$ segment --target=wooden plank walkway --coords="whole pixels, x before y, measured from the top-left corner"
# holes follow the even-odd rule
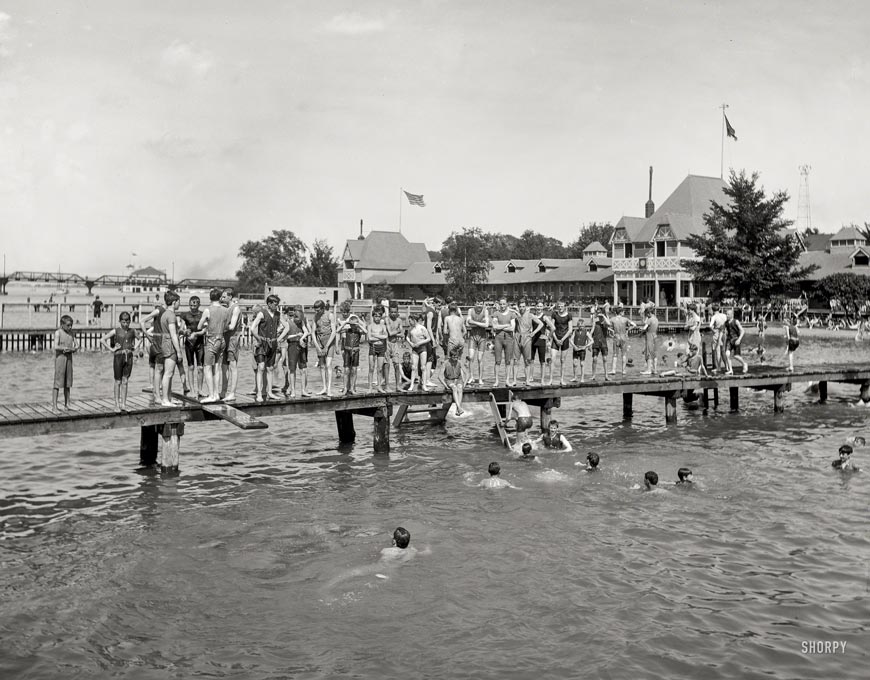
[[[562,386],[513,387],[524,400],[535,402],[571,397],[587,398],[622,393],[624,410],[630,407],[631,396],[636,394],[662,397],[672,401],[692,390],[701,389],[749,388],[770,390],[780,395],[794,383],[811,381],[820,382],[820,400],[826,399],[828,381],[861,385],[861,397],[870,400],[870,367],[820,365],[800,368],[792,374],[780,368],[754,368],[747,374],[703,377],[684,375],[666,377],[630,375],[605,382],[600,381]],[[109,398],[73,400],[73,412],[52,413],[48,403],[0,404],[0,438],[25,437],[70,432],[80,432],[192,422],[218,421],[222,419],[193,400],[187,400],[179,407],[149,406],[147,396],[131,395],[128,399],[129,412],[116,413]],[[450,402],[449,392],[406,392],[373,393],[329,398],[313,397],[280,400],[257,403],[249,396],[240,396],[233,406],[251,418],[335,412],[345,412],[372,415],[376,410],[385,409],[389,414],[394,406],[407,405],[445,404]],[[466,388],[464,400],[468,402],[489,402],[491,392],[500,403],[508,400],[508,388],[485,385]]]

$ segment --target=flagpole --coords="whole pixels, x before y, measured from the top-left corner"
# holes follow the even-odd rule
[[[400,187],[399,200],[399,234],[402,230],[402,197],[403,189],[404,188]]]
[[[728,104],[723,103],[720,108],[722,109],[722,125],[721,144],[720,167],[720,180],[723,179],[724,171],[724,150],[725,128],[725,109],[728,108]]]

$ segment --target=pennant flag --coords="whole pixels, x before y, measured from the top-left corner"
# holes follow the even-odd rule
[[[131,253],[131,256],[135,257],[138,255],[135,253]]]
[[[410,204],[415,205],[421,207],[425,207],[425,204],[423,195],[417,195],[404,191],[405,194]]]
[[[731,125],[723,111],[723,115],[725,119],[726,129],[726,134],[730,137],[737,141],[736,133],[734,129]]]

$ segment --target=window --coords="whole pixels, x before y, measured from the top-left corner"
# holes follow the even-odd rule
[[[514,273],[516,272],[516,268],[514,264],[513,263],[509,263],[507,267],[507,271],[510,273]]]
[[[625,258],[629,258],[633,257],[633,244],[631,243],[625,243]]]
[[[439,262],[434,265],[434,273],[438,273],[438,274],[442,273],[442,266]]]
[[[546,271],[546,266],[541,262],[540,264],[539,262],[538,269],[539,273],[545,273]]]
[[[854,262],[854,266],[870,266],[870,258],[867,254],[863,253],[859,253],[855,255],[853,262]]]
[[[594,272],[598,271],[598,266],[593,262],[592,261],[589,265],[589,270],[590,272]]]
[[[666,254],[666,241],[657,241],[656,244],[656,257],[664,257]]]

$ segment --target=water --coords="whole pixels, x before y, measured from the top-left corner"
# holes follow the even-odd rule
[[[244,433],[224,424],[190,424],[182,442],[181,474],[168,477],[136,470],[138,433],[134,430],[0,441],[0,678],[151,678],[155,677],[314,678],[530,678],[866,678],[870,637],[867,625],[870,544],[866,529],[870,448],[856,449],[855,462],[868,471],[844,477],[829,465],[844,438],[866,433],[867,409],[852,407],[858,387],[831,385],[828,405],[797,388],[787,396],[786,413],[774,417],[770,393],[741,392],[741,413],[728,414],[726,402],[708,413],[680,406],[678,424],[665,427],[661,400],[636,396],[633,422],[621,422],[621,398],[565,399],[556,414],[577,453],[543,455],[541,464],[512,461],[497,444],[482,404],[475,417],[443,426],[393,429],[391,456],[373,456],[367,421],[357,418],[358,444],[338,450],[333,417],[271,418],[269,430]],[[45,400],[50,386],[49,355],[0,355],[0,402]],[[844,336],[805,338],[797,361],[866,361],[866,347]],[[391,571],[377,565],[366,575],[345,578],[351,569],[373,565],[398,524],[411,530],[413,546],[432,550]],[[95,353],[77,356],[74,398],[108,393],[109,357]],[[649,468],[658,471],[664,487],[684,464],[694,469],[696,488],[646,493],[630,490]],[[488,491],[476,487],[491,460],[501,460],[503,477],[521,489]],[[802,641],[846,641],[844,654],[802,654]],[[575,465],[591,449],[602,455],[601,472],[589,475]],[[142,363],[133,374],[135,390],[146,382]]]

